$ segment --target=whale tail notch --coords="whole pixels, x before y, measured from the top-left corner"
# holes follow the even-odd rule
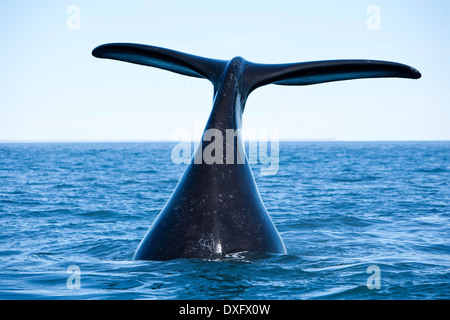
[[[248,88],[248,93],[259,87],[269,84],[284,85],[308,85],[352,79],[389,77],[418,79],[422,75],[415,69],[406,65],[393,62],[373,60],[328,60],[322,61],[281,64],[265,64],[246,62],[246,73],[244,86]],[[98,46],[91,52],[95,57],[113,59],[162,69],[188,76],[209,79],[214,85],[221,81],[221,77],[229,61],[206,58],[155,46],[127,43],[112,43]]]

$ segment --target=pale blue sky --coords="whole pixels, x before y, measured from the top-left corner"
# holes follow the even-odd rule
[[[123,141],[170,140],[175,132],[182,130],[197,134],[205,124],[212,105],[212,85],[206,80],[186,77],[161,70],[110,60],[97,59],[91,56],[92,49],[98,45],[110,42],[131,42],[154,45],[212,58],[229,59],[238,55],[255,62],[277,63],[332,59],[372,59],[393,61],[411,65],[422,73],[421,80],[391,79],[367,79],[298,87],[268,86],[258,89],[249,96],[243,120],[244,129],[278,130],[280,139],[402,140],[450,140],[450,94],[448,77],[450,73],[450,2],[445,0],[402,1],[360,0],[330,1],[188,1],[166,0],[108,1],[77,0],[67,1],[35,1],[1,0],[0,5],[0,141]],[[371,30],[366,27],[369,5],[379,6],[381,30]],[[77,5],[81,10],[80,30],[70,30],[66,23],[70,16],[66,9],[71,5]]]

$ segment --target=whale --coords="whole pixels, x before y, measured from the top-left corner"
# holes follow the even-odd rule
[[[395,78],[418,79],[422,76],[419,71],[407,65],[395,62],[374,60],[332,60],[274,64],[254,63],[237,56],[229,60],[212,59],[156,46],[131,43],[108,43],[97,47],[91,52],[94,57],[121,61],[158,68],[187,76],[209,80],[213,86],[213,105],[201,139],[172,194],[152,223],[135,251],[133,259],[165,261],[175,259],[218,259],[241,252],[277,254],[287,254],[286,247],[262,200],[246,154],[242,138],[242,118],[248,96],[257,88],[271,84],[287,86],[299,86],[346,80],[369,78]]]

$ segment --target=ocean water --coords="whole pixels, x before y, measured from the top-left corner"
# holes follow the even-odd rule
[[[170,156],[174,143],[92,143],[0,144],[0,299],[312,299],[450,299],[450,142],[281,142],[278,174],[261,176],[260,164],[252,165],[262,198],[287,247],[287,255],[241,253],[228,256],[220,260],[179,259],[166,262],[133,261],[132,257],[141,239],[171,194],[186,166],[172,163]]]

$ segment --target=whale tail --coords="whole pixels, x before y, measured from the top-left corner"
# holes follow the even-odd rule
[[[134,255],[134,259],[152,260],[166,260],[178,258],[210,258],[243,251],[258,252],[286,253],[286,248],[262,201],[248,161],[239,161],[233,160],[245,158],[245,150],[242,146],[239,130],[242,125],[241,119],[247,97],[251,91],[261,86],[273,83],[279,85],[306,85],[334,81],[363,78],[386,77],[420,78],[420,73],[411,67],[391,62],[360,60],[347,60],[325,61],[285,64],[259,64],[250,62],[238,57],[226,61],[205,58],[157,47],[137,44],[107,44],[95,48],[92,54],[96,57],[119,60],[163,69],[187,76],[209,79],[213,84],[215,91],[212,110],[201,142],[191,162],[187,167],[168,201],[142,240]],[[212,140],[208,129],[215,129],[214,141],[210,144],[204,142]],[[229,142],[227,133],[230,128],[234,134]],[[198,154],[201,161],[196,162]],[[228,154],[230,144],[232,152]]]
[[[242,85],[247,87],[248,93],[261,86],[269,84],[286,85],[308,85],[336,81],[366,78],[373,78],[390,77],[416,79],[421,77],[420,72],[410,66],[393,62],[373,60],[328,60],[322,61],[282,64],[264,64],[247,62],[247,74]],[[228,61],[206,58],[154,46],[126,43],[112,43],[99,46],[93,50],[92,54],[99,58],[106,58],[159,68],[188,76],[208,79],[215,85],[220,82],[223,71],[227,68]]]

